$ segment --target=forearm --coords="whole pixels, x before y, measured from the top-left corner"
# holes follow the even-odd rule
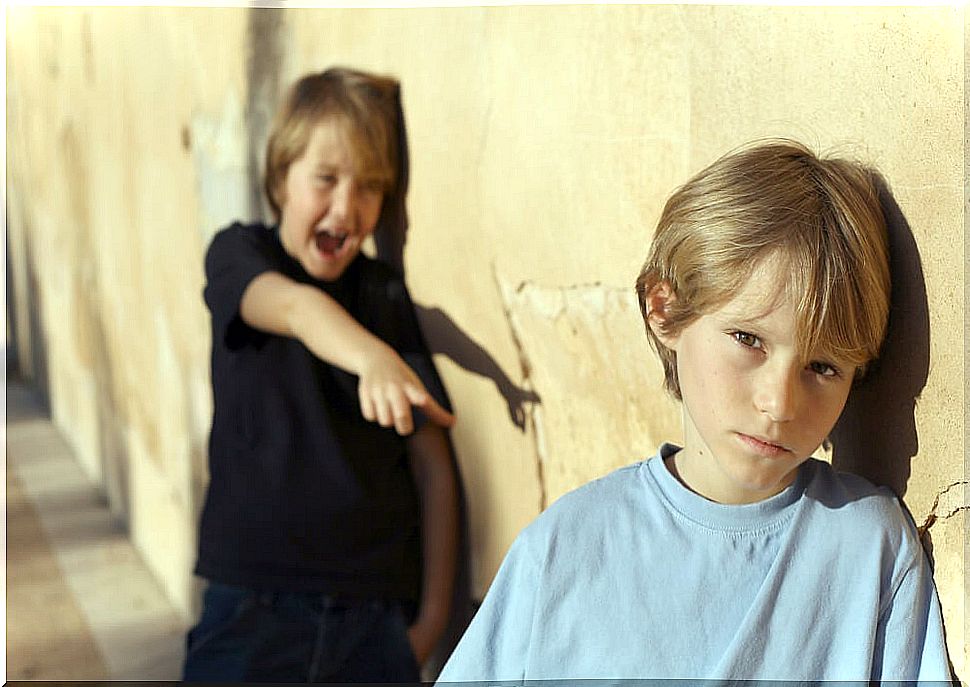
[[[276,272],[266,272],[254,278],[244,292],[240,305],[240,314],[244,322],[256,329],[297,339],[314,355],[324,361],[359,377],[358,392],[362,417],[386,427],[393,426],[400,435],[411,434],[413,427],[411,405],[419,406],[431,420],[442,426],[452,426],[454,419],[426,390],[421,380],[393,348],[365,328],[333,298],[319,289],[296,282]]]
[[[297,339],[322,360],[353,374],[360,375],[367,361],[379,353],[385,355],[394,353],[391,348],[361,325],[338,303],[326,293],[316,288],[296,282],[278,273],[268,272],[257,276],[244,293],[240,307],[241,315],[245,322],[256,329]]]
[[[338,303],[326,293],[311,287],[304,287],[297,298],[297,306],[290,312],[290,327],[294,334],[312,353],[321,359],[352,374],[363,375],[368,362],[381,356],[399,357],[391,347],[360,324]]]
[[[427,423],[409,442],[409,452],[416,485],[421,502],[423,577],[421,600],[415,625],[423,628],[434,644],[447,624],[452,597],[457,555],[457,490],[450,448],[444,430]]]

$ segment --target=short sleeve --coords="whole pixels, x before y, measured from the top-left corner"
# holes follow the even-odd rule
[[[480,608],[440,674],[438,684],[467,684],[499,681],[505,684],[521,684],[525,673],[532,634],[539,573],[537,565],[531,556],[524,537],[520,535],[513,544],[502,564]]]
[[[244,324],[239,315],[239,309],[243,293],[252,280],[263,272],[278,269],[272,252],[270,230],[260,226],[246,226],[235,224],[216,234],[210,244],[205,257],[206,286],[203,293],[206,304],[211,313],[214,343],[217,339],[230,349],[240,348],[251,335],[258,333]]]
[[[909,549],[911,561],[903,570],[901,579],[889,602],[880,614],[877,631],[872,678],[881,681],[917,681],[921,684],[950,684],[951,680],[942,623],[940,605],[928,560],[913,528],[906,538],[910,544],[903,549]]]

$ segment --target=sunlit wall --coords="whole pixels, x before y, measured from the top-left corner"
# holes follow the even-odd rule
[[[679,439],[679,409],[661,390],[661,370],[646,344],[632,288],[664,200],[676,186],[723,152],[754,137],[782,135],[859,158],[880,168],[890,186],[905,299],[893,314],[900,341],[874,410],[856,410],[840,433],[864,444],[856,462],[836,439],[833,459],[901,491],[918,524],[932,521],[929,530],[953,663],[966,678],[965,570],[967,488],[964,453],[965,17],[961,8],[854,8],[654,6],[537,7],[286,11],[207,8],[7,8],[7,240],[13,336],[22,365],[49,396],[53,417],[172,598],[188,615],[194,611],[193,565],[197,516],[206,477],[205,448],[211,409],[202,256],[211,234],[231,220],[259,216],[259,159],[275,101],[296,76],[337,63],[391,73],[401,79],[411,158],[410,226],[405,255],[407,280],[460,420],[453,433],[468,504],[473,594],[482,595],[515,534],[553,499],[581,483],[653,453],[660,441]]]

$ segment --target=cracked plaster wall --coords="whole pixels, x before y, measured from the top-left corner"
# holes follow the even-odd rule
[[[401,78],[411,151],[410,227],[405,262],[414,299],[450,322],[489,355],[490,368],[442,354],[436,357],[461,419],[453,435],[468,495],[474,592],[483,593],[515,533],[561,493],[679,438],[678,409],[661,392],[660,367],[648,349],[631,289],[661,207],[671,190],[714,157],[755,136],[787,135],[863,157],[884,172],[919,248],[929,308],[929,373],[914,411],[918,444],[906,485],[906,500],[919,524],[936,514],[930,532],[951,653],[959,674],[966,677],[966,492],[965,481],[964,347],[965,91],[963,8],[709,7],[656,5],[289,11],[271,16],[240,9],[148,8],[8,9],[8,231],[15,300],[38,313],[36,330],[20,312],[14,321],[19,348],[42,351],[26,364],[45,372],[53,414],[172,596],[185,610],[192,607],[191,567],[209,416],[207,320],[201,298],[203,249],[220,224],[255,212],[253,140],[264,136],[267,114],[260,102],[304,72],[338,62],[393,73]],[[510,384],[541,398],[518,406],[527,419],[519,429]],[[438,320],[423,315],[433,347]]]
[[[536,474],[540,487],[540,510],[571,489],[629,463],[652,455],[662,441],[681,441],[681,408],[666,394],[657,390],[657,379],[663,377],[662,366],[647,345],[636,299],[632,289],[611,288],[596,284],[555,289],[525,282],[513,287],[500,277],[499,283],[511,327],[528,371],[530,387],[541,391],[541,403],[531,406],[531,425],[535,441]]]
[[[224,200],[232,186],[217,179],[223,168],[214,163],[203,169],[193,159],[193,130],[203,146],[214,145],[205,136],[218,128],[235,94],[244,92],[239,58],[244,14],[229,11],[152,8],[30,8],[21,6],[7,12],[7,55],[8,193],[19,211],[7,220],[11,250],[37,283],[29,295],[42,323],[36,332],[17,330],[18,337],[34,335],[45,342],[47,378],[52,417],[70,441],[88,475],[103,488],[107,500],[176,605],[187,613],[191,611],[197,488],[204,471],[204,451],[209,415],[207,315],[200,298],[202,282],[201,256],[216,214],[198,189]],[[219,25],[219,40],[212,40],[211,26]],[[246,145],[238,132],[234,145]]]

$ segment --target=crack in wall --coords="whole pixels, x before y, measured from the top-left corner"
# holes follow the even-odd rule
[[[964,503],[948,508],[944,514],[938,516],[937,512],[940,506],[941,499],[954,489],[961,486],[967,487],[970,483],[968,480],[962,480],[950,484],[937,493],[929,512],[923,524],[917,528],[921,537],[927,533],[933,526],[936,522],[949,519],[961,512],[966,512],[970,511],[970,504]]]
[[[632,288],[608,286],[599,281],[587,283],[573,284],[565,286],[546,286],[539,284],[532,280],[521,280],[513,290],[517,294],[529,287],[551,291],[557,291],[563,293],[567,293],[571,291],[587,291],[594,290],[606,294],[622,294],[626,295],[635,291]]]
[[[529,280],[512,282],[501,277],[493,260],[491,264],[493,277],[499,294],[512,341],[517,353],[523,380],[522,386],[538,396],[537,383],[537,372],[527,348],[530,341],[528,321],[522,319],[523,310],[543,321],[558,323],[565,317],[575,336],[577,323],[571,321],[570,313],[579,310],[595,318],[605,316],[617,308],[619,299],[631,302],[635,301],[635,294],[632,288],[605,286],[601,282],[555,286],[544,286]],[[550,473],[549,445],[542,414],[545,409],[537,404],[527,407],[525,421],[533,431],[537,477],[540,491],[539,508],[543,511],[549,504],[551,494],[558,493],[562,485],[556,483],[558,473]]]
[[[531,375],[532,367],[513,316],[511,308],[506,295],[506,288],[498,274],[494,261],[491,264],[493,278],[502,304],[503,312],[519,362],[521,375],[521,387],[530,392],[536,393]],[[539,408],[537,404],[530,403],[525,405],[526,423],[531,430],[534,438],[535,460],[535,468],[539,491],[539,512],[544,511],[548,505],[548,495],[544,470],[544,465],[546,456],[545,443]],[[525,286],[525,282],[521,282],[514,292],[519,291]]]

